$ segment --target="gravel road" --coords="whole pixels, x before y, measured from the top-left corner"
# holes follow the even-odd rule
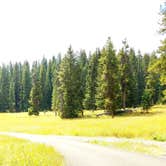
[[[50,145],[56,148],[64,157],[66,166],[166,166],[166,158],[162,157],[159,158],[141,154],[128,152],[125,151],[112,148],[103,147],[98,145],[96,145],[91,144],[83,142],[89,139],[88,137],[84,137],[64,136],[42,135],[29,134],[9,132],[0,132],[1,135],[7,135],[19,138],[30,140],[34,142],[43,143]],[[97,138],[93,138],[94,140],[99,139]]]

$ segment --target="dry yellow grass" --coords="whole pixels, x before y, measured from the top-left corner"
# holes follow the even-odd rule
[[[64,165],[63,160],[63,158],[59,153],[55,152],[54,148],[52,147],[46,146],[43,144],[32,143],[32,142],[25,140],[14,138],[6,136],[0,136],[0,165],[3,166],[62,166]]]
[[[106,116],[98,118],[95,117],[96,112],[92,112],[86,111],[85,112],[86,117],[81,119],[63,120],[59,118],[54,116],[54,113],[48,112],[44,115],[44,112],[38,117],[31,116],[30,118],[26,113],[16,113],[12,114],[8,113],[4,113],[0,114],[0,131],[14,131],[30,133],[47,134],[69,135],[82,136],[110,136],[132,138],[137,138],[152,139],[162,141],[166,141],[166,105],[157,105],[152,108],[148,114],[141,114],[140,112],[136,112],[123,116],[118,116],[113,119],[110,117]],[[97,111],[100,112],[102,111]]]

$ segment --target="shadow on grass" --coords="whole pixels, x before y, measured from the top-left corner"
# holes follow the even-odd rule
[[[162,114],[164,113],[161,111],[157,111],[153,112],[149,111],[150,112],[133,112],[130,114],[124,114],[124,116],[131,116],[136,117],[143,116],[146,117],[144,116],[149,117],[157,115]]]
[[[128,112],[124,112],[116,113],[114,118],[119,117],[143,117],[141,116],[145,117],[149,117],[161,114],[163,114],[163,111],[156,111],[142,112],[139,110],[140,111],[129,109],[132,111]],[[103,113],[99,113],[99,111],[92,111],[90,110],[88,111],[87,110],[83,117],[80,114],[77,119],[79,118],[79,119],[83,118],[81,119],[96,119],[105,118],[109,118],[107,117],[111,118],[111,115],[106,115],[105,116],[104,111],[100,111]],[[88,114],[86,113],[88,112]],[[102,115],[99,115],[100,114]]]

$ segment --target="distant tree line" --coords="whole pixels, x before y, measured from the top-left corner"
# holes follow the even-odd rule
[[[140,51],[137,52],[129,46],[126,40],[123,41],[123,46],[117,53],[110,38],[109,37],[104,47],[95,51],[87,56],[86,52],[82,50],[79,52],[73,52],[71,45],[64,56],[59,55],[49,60],[43,58],[41,62],[36,61],[31,65],[26,61],[23,63],[12,63],[5,65],[4,63],[0,68],[0,112],[17,112],[28,111],[30,115],[38,115],[39,111],[52,110],[59,114],[63,118],[72,118],[77,117],[80,112],[83,116],[83,109],[91,110],[102,109],[106,110],[108,114],[114,116],[116,110],[121,108],[125,109],[131,107],[143,106],[143,109],[147,110],[152,105],[159,103],[166,103],[166,38],[164,38],[157,52],[142,55]],[[160,30],[164,37],[166,33],[166,13],[162,13],[161,26]]]

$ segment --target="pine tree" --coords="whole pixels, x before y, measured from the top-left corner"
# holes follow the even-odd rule
[[[59,59],[55,59],[55,57],[53,57],[52,62],[52,85],[53,89],[52,94],[52,103],[51,107],[52,109],[55,113],[56,116],[59,110],[60,112],[60,98],[63,98],[60,95],[59,88],[60,84],[59,82],[58,75],[60,68],[61,60],[61,56],[59,53],[58,58]]]
[[[38,67],[37,62],[34,62],[32,72],[32,88],[30,94],[30,104],[31,106],[29,110],[28,111],[29,115],[39,115],[39,112],[41,109],[40,105],[41,101],[41,88],[40,81],[38,75]]]
[[[143,58],[140,51],[139,51],[137,56],[138,62],[137,69],[138,67],[137,72],[137,80],[138,92],[137,96],[138,96],[137,102],[138,100],[138,105],[140,105],[142,100],[142,96],[144,91],[145,86],[144,88],[145,84],[144,76],[143,67]]]
[[[160,80],[163,87],[163,100],[162,98],[163,103],[166,103],[166,35],[165,37],[166,33],[166,12],[162,12],[161,15],[162,16],[161,19],[161,23],[160,32],[163,36],[164,38],[161,42],[161,46],[159,47],[159,51],[160,57],[157,63],[158,69],[160,73]]]
[[[151,93],[151,104],[153,105],[157,103],[159,100],[160,102],[161,94],[161,90],[162,88],[160,80],[160,73],[156,71],[155,67],[156,63],[158,60],[157,55],[156,57],[155,53],[153,53],[150,58],[150,62],[148,68],[148,73],[146,77],[146,89],[150,89],[149,90]]]
[[[13,80],[11,80],[9,88],[9,111],[11,112],[15,112],[15,100],[14,87],[15,86]]]
[[[136,107],[138,104],[138,100],[137,102],[138,96],[138,87],[137,83],[138,85],[137,80],[137,65],[138,63],[136,55],[134,49],[131,48],[129,52],[129,61],[130,67],[129,65],[130,69],[130,74],[128,88],[127,106],[130,107]]]
[[[21,94],[20,96],[21,88],[21,65],[19,63],[15,63],[17,64],[14,64],[13,77],[15,92],[15,108],[16,112],[21,111],[20,108],[20,103],[21,99],[20,98]]]
[[[22,111],[27,111],[29,106],[29,102],[28,104],[30,94],[31,86],[31,78],[30,73],[31,75],[30,70],[29,64],[26,60],[26,62],[24,62],[22,69],[22,78],[21,82],[22,86]]]
[[[78,116],[78,113],[81,109],[80,102],[78,96],[79,92],[80,93],[79,74],[80,74],[79,71],[80,71],[78,63],[77,64],[76,59],[71,47],[70,46],[67,53],[65,56],[62,61],[58,75],[58,77],[60,85],[58,88],[60,101],[59,108],[60,106],[59,110],[61,111],[61,117],[64,118],[73,118]]]
[[[90,110],[90,109],[95,110],[96,108],[96,97],[97,81],[97,73],[99,60],[100,56],[100,52],[98,48],[95,53],[89,57],[89,60],[87,70],[86,81],[85,98],[83,102],[84,108]]]
[[[161,46],[159,48],[160,58],[158,64],[159,69],[161,73],[161,81],[163,85],[166,85],[166,39],[165,39],[161,42]]]
[[[110,38],[109,37],[105,47],[102,52],[99,62],[99,72],[100,72],[98,76],[98,92],[103,99],[104,103],[104,107],[107,112],[113,115],[111,116],[114,117],[114,114],[117,107],[117,93],[119,88],[118,75],[118,66],[117,59],[115,53],[115,49],[114,51],[113,45]]]
[[[40,66],[39,79],[41,87],[41,101],[40,106],[42,111],[43,110],[47,109],[47,95],[46,97],[47,93],[46,80],[47,65],[47,60],[44,58],[43,58],[41,63]]]
[[[46,110],[50,110],[51,108],[52,93],[52,85],[51,81],[52,77],[51,70],[51,61],[49,61],[49,63],[47,67],[46,75],[45,88],[45,92],[46,90],[45,95],[46,95],[45,98],[46,105],[45,108]]]
[[[8,67],[7,67],[4,65],[3,65],[0,72],[0,111],[1,111],[5,112],[9,107],[9,102],[8,104],[9,100],[9,72]]]
[[[15,85],[13,77],[13,66],[10,62],[9,69],[9,82],[10,80],[9,87],[9,111],[11,112],[15,112],[16,111],[15,108]]]
[[[128,90],[128,86],[130,75],[130,70],[129,55],[129,47],[126,40],[124,40],[123,43],[123,47],[120,51],[118,57],[119,55],[120,67],[120,75],[121,85],[122,101],[122,107],[125,111],[127,98],[128,96],[127,97]]]
[[[83,50],[81,50],[78,58],[78,63],[80,67],[80,85],[81,87],[79,96],[81,104],[81,108],[83,109],[84,108],[83,105],[83,101],[85,98],[86,81],[87,69],[87,59],[86,52]],[[82,113],[83,115],[83,112]]]

